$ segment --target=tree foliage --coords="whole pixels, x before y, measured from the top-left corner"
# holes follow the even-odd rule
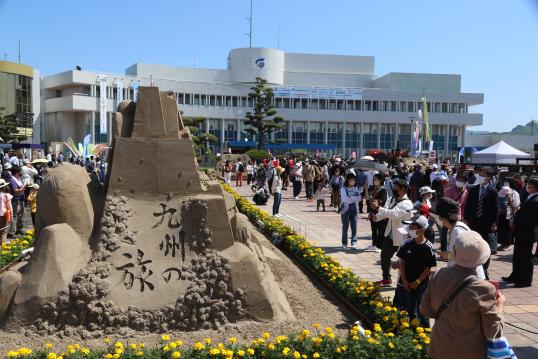
[[[190,117],[182,116],[183,124],[188,127],[190,131],[192,136],[192,140],[195,146],[196,153],[203,154],[211,154],[211,149],[209,144],[214,143],[218,141],[217,137],[212,134],[204,132],[201,127],[206,120],[206,117]]]
[[[17,138],[13,135],[17,133],[17,117],[14,114],[10,115],[0,116],[0,135],[1,139],[0,142],[11,142]]]
[[[270,134],[275,131],[284,128],[281,124],[284,120],[281,116],[277,116],[277,111],[272,106],[272,100],[274,96],[273,89],[267,85],[267,80],[257,77],[254,86],[250,88],[252,92],[248,95],[253,101],[254,107],[252,112],[247,112],[245,116],[244,124],[251,127],[244,130],[257,138],[257,149],[262,149],[265,142],[270,138]]]

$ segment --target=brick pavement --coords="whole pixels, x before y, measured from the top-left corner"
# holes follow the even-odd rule
[[[378,253],[364,251],[371,243],[371,235],[370,226],[365,214],[360,215],[358,226],[358,242],[359,250],[355,251],[339,248],[341,241],[341,227],[340,216],[336,213],[334,208],[328,206],[330,199],[326,199],[326,212],[316,212],[316,201],[309,202],[304,199],[293,200],[290,189],[284,191],[280,211],[285,216],[281,218],[298,232],[305,234],[307,239],[323,249],[345,266],[351,268],[354,273],[365,279],[375,281],[381,279],[380,257]],[[528,288],[517,289],[510,285],[500,284],[507,299],[505,309],[505,321],[518,327],[505,325],[505,333],[520,359],[533,358],[538,358],[538,273],[534,278],[532,287]],[[500,281],[501,276],[510,275],[512,252],[501,252],[493,256],[489,269],[491,279]],[[246,197],[252,198],[252,193],[249,186],[245,186],[233,188]],[[270,198],[267,205],[261,206],[266,212],[271,213],[273,200]],[[383,296],[393,297],[394,288],[383,289]],[[397,270],[392,270],[393,278],[397,278]],[[444,262],[438,262],[438,267],[444,266]]]

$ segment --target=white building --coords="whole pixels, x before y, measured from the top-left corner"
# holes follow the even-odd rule
[[[44,122],[42,132],[42,141],[63,141],[70,137],[79,142],[85,134],[95,135],[96,142],[107,142],[109,137],[99,134],[100,89],[99,78],[106,74],[106,114],[109,127],[112,113],[117,107],[118,87],[125,99],[133,99],[135,86],[154,86],[174,92],[179,106],[186,116],[206,116],[205,130],[216,135],[220,142],[215,150],[219,152],[229,147],[238,147],[247,137],[242,120],[246,112],[253,108],[247,96],[256,77],[266,78],[275,90],[274,106],[286,121],[284,130],[273,134],[272,142],[293,144],[287,148],[304,148],[336,151],[347,156],[354,150],[359,155],[370,149],[394,150],[398,141],[402,149],[409,148],[411,137],[411,122],[416,122],[417,112],[422,106],[421,97],[427,97],[434,146],[440,158],[455,152],[463,144],[466,126],[482,125],[483,114],[469,113],[469,107],[483,103],[483,93],[461,93],[461,75],[404,73],[392,72],[377,78],[374,69],[374,57],[286,53],[278,49],[256,48],[239,48],[229,52],[227,69],[211,69],[176,67],[137,63],[126,69],[125,74],[72,70],[42,78],[42,85]]]

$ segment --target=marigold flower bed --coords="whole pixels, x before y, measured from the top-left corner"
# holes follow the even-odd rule
[[[142,358],[185,359],[220,358],[228,359],[245,358],[255,359],[260,358],[292,358],[296,359],[317,358],[377,358],[420,359],[427,358],[411,331],[397,336],[391,333],[382,333],[378,330],[373,332],[366,331],[365,335],[360,335],[358,327],[351,328],[347,338],[341,338],[334,335],[332,328],[321,328],[316,324],[312,330],[306,329],[297,335],[288,337],[283,335],[274,337],[269,333],[264,333],[257,339],[248,344],[239,344],[236,338],[232,337],[225,343],[217,343],[209,338],[202,339],[190,347],[186,347],[181,340],[177,340],[167,335],[162,335],[162,341],[160,347],[148,348],[142,343],[135,343],[116,341],[104,338],[103,348],[93,349],[84,347],[77,343],[68,344],[63,348],[59,349],[47,344],[34,351],[28,348],[23,348],[7,353],[7,358],[44,359],[98,359]],[[417,334],[425,335],[423,331],[418,330]]]
[[[11,240],[10,244],[2,244],[0,252],[0,270],[15,260],[19,257],[22,251],[33,246],[34,240],[33,234],[34,234],[33,230],[27,230],[24,235],[15,238]]]

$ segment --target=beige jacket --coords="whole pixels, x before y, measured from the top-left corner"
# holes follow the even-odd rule
[[[497,312],[494,286],[487,282],[477,278],[475,282],[470,284],[458,294],[436,321],[432,329],[431,338],[428,354],[435,359],[452,358],[467,359],[486,358],[487,351],[486,344],[487,339],[499,338],[503,336],[503,321],[502,314]],[[430,281],[421,303],[420,308],[421,313],[427,317],[434,318],[438,308],[465,279],[472,276],[476,276],[476,270],[454,265],[456,266],[440,269]]]

